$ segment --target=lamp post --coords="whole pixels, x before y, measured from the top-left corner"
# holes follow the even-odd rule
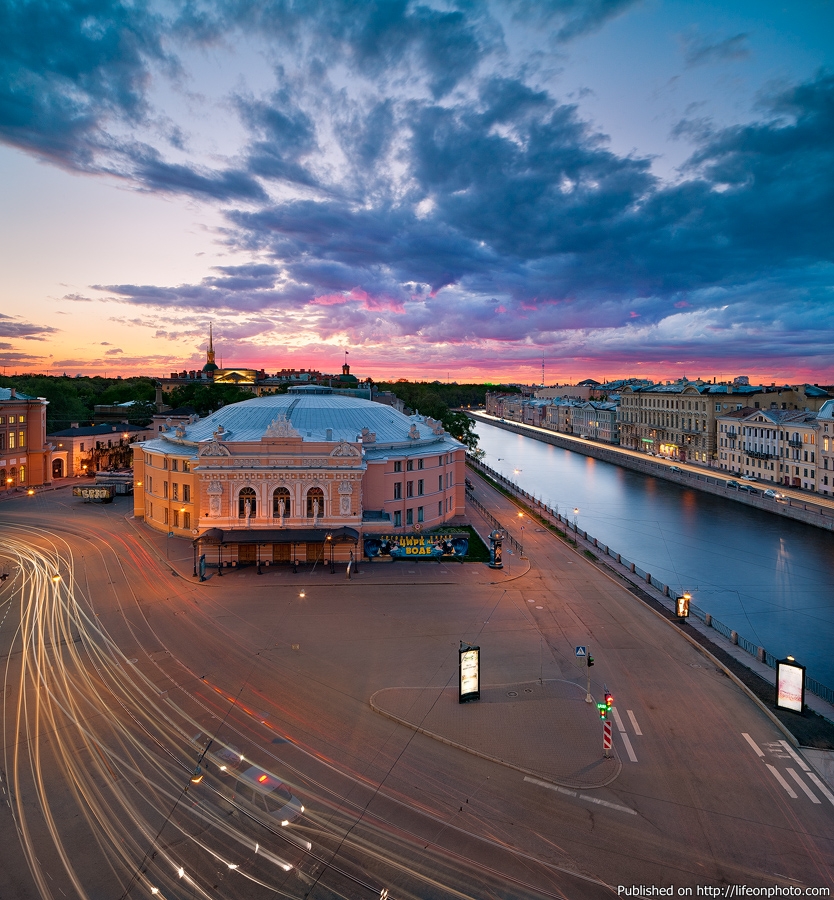
[[[576,534],[577,532],[577,521],[579,512],[579,508],[575,507],[573,511],[574,515],[574,530]]]
[[[521,537],[519,549],[519,558],[524,560],[523,538],[524,540],[524,526],[525,525],[521,524],[520,529],[521,533]],[[519,519],[523,519],[524,515],[521,511],[518,514]]]
[[[326,536],[326,540],[329,547],[330,565],[330,570],[331,574],[335,574],[335,568],[333,552],[333,540],[332,535],[329,531]]]

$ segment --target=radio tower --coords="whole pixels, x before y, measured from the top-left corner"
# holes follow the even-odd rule
[[[542,390],[545,386],[545,359],[543,355],[542,360],[542,367],[541,384]]]

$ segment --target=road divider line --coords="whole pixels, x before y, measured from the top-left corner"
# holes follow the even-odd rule
[[[627,752],[630,761],[635,763],[639,761],[638,760],[632,746],[629,738],[623,729],[620,735]]]
[[[806,773],[811,771],[810,767],[786,740],[780,740],[779,744],[783,746],[786,751],[790,754],[797,763]]]
[[[770,764],[766,764],[767,767],[792,799],[797,799],[798,795],[793,790],[786,780],[782,776],[775,767]]]
[[[584,794],[580,794],[576,791],[570,790],[530,776],[525,776],[523,781],[569,796],[604,807],[634,815],[638,815],[636,811],[628,807],[617,804]]]
[[[811,800],[814,804],[820,804],[820,800],[815,795],[808,787],[801,778],[799,774],[792,768],[785,769],[788,773]]]
[[[742,733],[742,735],[760,758],[763,758],[765,754],[758,746],[748,733]]]
[[[823,782],[819,779],[815,773],[808,771],[807,776],[816,786],[820,791],[829,801],[834,806],[834,796],[828,789]]]
[[[642,736],[642,732],[636,720],[636,718],[632,710],[628,708],[627,713],[630,720],[635,733],[638,736]]]
[[[612,707],[611,710],[614,719],[618,729],[621,733],[625,733],[625,729],[622,720],[616,707]]]

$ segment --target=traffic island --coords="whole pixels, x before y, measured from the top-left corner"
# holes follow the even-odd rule
[[[481,686],[479,701],[460,704],[457,686],[441,688],[387,688],[377,691],[370,699],[370,706],[377,712],[423,734],[467,752],[563,787],[589,789],[602,787],[612,782],[621,771],[622,763],[615,753],[606,758],[603,749],[603,727],[596,704],[586,702],[586,687],[562,680],[546,680],[511,684]]]

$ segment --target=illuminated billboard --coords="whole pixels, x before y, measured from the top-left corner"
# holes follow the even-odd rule
[[[791,656],[783,660],[777,661],[776,670],[776,707],[802,713],[804,705],[805,683],[805,667],[796,663]]]
[[[466,644],[461,642],[459,653],[459,702],[463,703],[479,699],[480,693],[479,687],[480,683],[480,647]]]
[[[444,557],[465,557],[468,552],[468,536],[464,534],[414,534],[410,535],[381,535],[364,538],[364,554],[370,559],[381,557],[419,559],[436,559]]]

